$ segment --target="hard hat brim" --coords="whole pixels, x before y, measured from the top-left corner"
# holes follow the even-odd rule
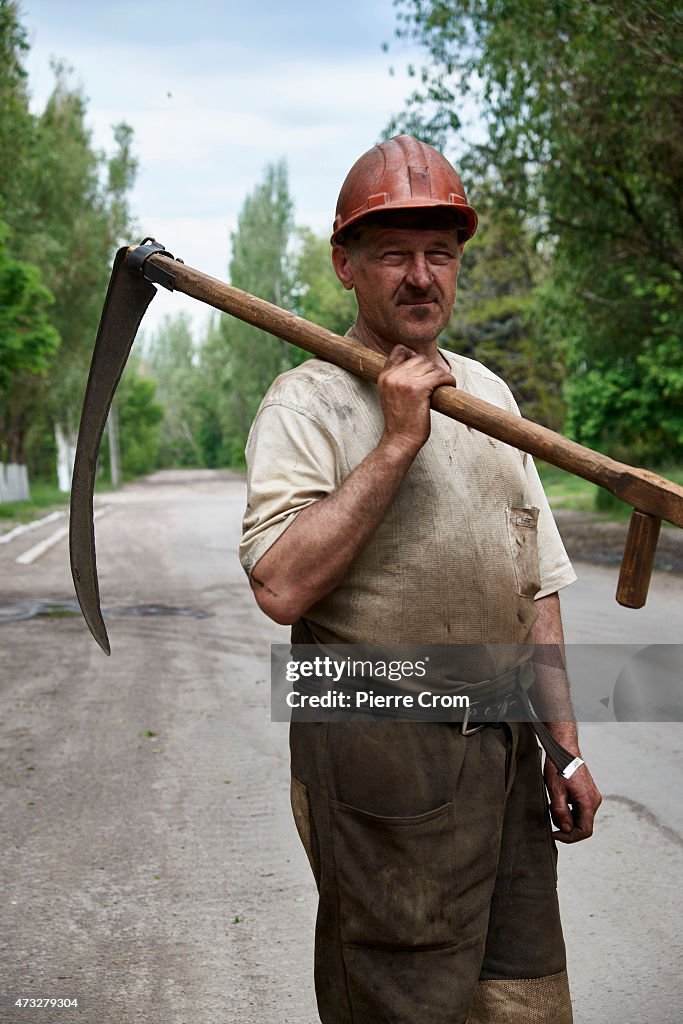
[[[478,220],[475,210],[465,202],[445,202],[441,199],[413,198],[405,200],[398,200],[370,206],[367,204],[363,207],[356,210],[348,217],[339,224],[335,221],[333,233],[330,239],[332,245],[343,244],[343,234],[350,227],[368,216],[403,209],[429,209],[440,208],[458,213],[462,219],[462,229],[465,233],[464,241],[468,241],[474,234],[477,228]]]

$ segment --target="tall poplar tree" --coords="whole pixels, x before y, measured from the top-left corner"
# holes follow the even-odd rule
[[[263,179],[246,198],[238,217],[237,230],[231,234],[232,250],[228,275],[233,285],[285,308],[293,308],[293,281],[290,245],[293,229],[293,204],[289,191],[286,163],[282,161],[267,167]],[[233,318],[221,319],[219,332],[213,339],[214,352],[204,353],[218,366],[223,358],[220,380],[222,403],[220,413],[223,432],[223,459],[231,464],[243,463],[245,444],[250,425],[261,399],[276,376],[293,365],[297,361],[287,343]]]
[[[135,163],[130,152],[130,129],[123,125],[114,128],[116,149],[109,161],[94,149],[86,122],[87,101],[79,88],[72,84],[68,69],[57,63],[55,87],[37,123],[39,172],[34,183],[34,194],[39,220],[29,242],[34,248],[32,255],[41,267],[44,279],[56,298],[51,317],[62,338],[60,357],[51,364],[49,393],[45,401],[58,438],[73,452],[87,373],[114,250],[127,225],[126,194],[134,179]]]
[[[166,316],[146,345],[149,370],[157,383],[156,398],[165,411],[160,440],[159,459],[162,466],[196,466],[202,464],[202,453],[200,443],[200,427],[202,420],[203,393],[201,387],[201,375],[193,339],[190,316],[183,312],[172,317]]]

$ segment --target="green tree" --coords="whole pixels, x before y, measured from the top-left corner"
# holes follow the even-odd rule
[[[0,391],[6,392],[11,385],[13,376],[19,373],[41,374],[47,369],[49,355],[59,347],[59,336],[48,320],[48,310],[54,300],[51,294],[41,283],[38,269],[34,266],[12,259],[7,252],[6,240],[10,230],[0,220]]]
[[[133,478],[153,471],[158,465],[161,426],[164,414],[163,407],[155,400],[157,384],[149,375],[140,357],[133,355],[129,360],[117,391],[121,457],[121,472],[124,478]],[[109,457],[109,437],[105,434],[101,450],[99,462],[106,475]]]
[[[201,455],[201,464],[213,468],[230,463],[233,457],[231,444],[224,431],[223,412],[224,398],[229,386],[229,371],[227,363],[226,341],[223,334],[224,326],[216,315],[209,322],[207,331],[199,346],[199,359],[196,386],[196,393],[198,413],[196,439]]]
[[[115,151],[110,158],[92,148],[90,132],[86,124],[86,101],[80,89],[71,85],[68,69],[57,63],[55,87],[42,114],[35,119],[30,180],[26,181],[25,192],[30,198],[21,217],[14,209],[13,249],[23,259],[38,265],[42,280],[55,298],[49,316],[61,339],[59,356],[49,361],[39,404],[45,408],[47,420],[64,444],[61,448],[73,453],[88,367],[106,288],[113,251],[128,222],[126,196],[135,175],[135,162],[131,155],[131,131],[125,124],[114,127]],[[24,437],[36,410],[34,401],[18,411]],[[34,433],[34,441],[40,445],[45,439]]]
[[[195,345],[188,316],[183,314],[166,319],[146,344],[149,368],[158,384],[157,398],[165,409],[159,454],[161,465],[205,465],[211,467],[241,463],[247,431],[261,398],[277,374],[309,357],[308,353],[230,318],[212,318],[202,341]],[[289,244],[294,232],[284,166],[268,169],[264,182],[256,187],[245,203],[239,219],[239,229],[233,237],[234,251],[230,269],[233,283],[274,301],[277,297],[297,313],[342,335],[353,322],[356,310],[353,294],[344,290],[332,269],[330,243],[306,228],[298,229],[298,244],[291,252]],[[279,243],[280,260],[273,259],[271,236]]]
[[[298,230],[299,248],[294,261],[294,275],[296,283],[296,313],[338,334],[344,335],[356,318],[357,308],[353,291],[345,290],[339,281],[332,265],[330,240],[325,236],[318,236],[307,227]]]
[[[398,0],[399,34],[423,44],[429,57],[423,69],[412,69],[419,83],[398,123],[444,146],[460,128],[460,97],[477,90],[489,140],[461,161],[465,170],[492,165],[518,215],[553,244],[553,267],[540,308],[551,314],[556,343],[565,346],[568,364],[569,427],[580,440],[623,454],[634,443],[645,458],[681,456],[683,354],[674,339],[681,326],[682,221],[680,203],[683,181],[683,136],[680,131],[681,97],[682,17],[664,0],[569,0],[561,5],[529,0]],[[476,179],[471,179],[471,192],[476,207]]]
[[[26,424],[23,412],[27,405],[35,404],[41,381],[45,375],[50,357],[59,347],[59,335],[49,321],[48,310],[54,299],[41,283],[38,269],[34,266],[11,258],[6,247],[9,230],[0,220],[0,422],[2,429],[0,435],[0,461],[14,463],[21,461],[25,438]]]
[[[119,422],[121,449],[121,467],[123,475],[130,478],[153,471],[157,466],[161,423],[163,418],[163,408],[155,401],[156,385],[151,378],[143,376],[134,362],[122,379],[119,400]]]
[[[33,189],[40,222],[27,241],[31,256],[41,267],[44,279],[55,296],[52,319],[63,340],[59,360],[55,360],[50,370],[50,390],[46,398],[54,422],[61,425],[73,444],[75,437],[88,366],[106,288],[113,251],[126,222],[125,191],[132,183],[136,166],[130,155],[130,131],[124,125],[115,128],[116,152],[110,161],[93,149],[86,121],[87,104],[82,92],[71,84],[68,70],[62,65],[55,65],[56,80],[55,87],[37,124],[39,163]],[[101,185],[101,175],[108,173],[107,184]]]
[[[263,181],[257,185],[246,199],[239,214],[237,230],[231,235],[232,247],[229,275],[233,285],[285,308],[293,307],[293,278],[289,246],[293,229],[293,205],[289,192],[286,164],[282,162],[267,166]],[[243,464],[245,444],[249,428],[262,397],[276,376],[294,364],[295,359],[288,344],[266,333],[232,318],[222,318],[219,337],[213,339],[213,345],[221,350],[224,369],[220,370],[222,441],[221,449],[225,460],[231,464]],[[214,363],[221,363],[220,354],[214,351],[210,356]]]
[[[87,102],[81,90],[72,83],[70,72],[63,63],[54,63],[55,86],[43,112],[37,116],[30,114],[24,59],[28,49],[25,29],[21,26],[19,5],[13,0],[0,0],[0,214],[12,230],[3,243],[11,260],[37,269],[45,293],[36,292],[37,313],[45,310],[44,294],[53,295],[48,316],[61,341],[58,357],[44,349],[46,361],[39,374],[13,381],[11,418],[16,459],[45,465],[40,449],[54,448],[45,431],[54,432],[58,449],[68,463],[68,453],[73,447],[89,362],[115,244],[130,229],[127,196],[135,176],[131,129],[123,124],[114,126],[114,151],[109,157],[94,149],[86,122]],[[27,348],[26,361],[31,360],[29,331],[20,334]],[[62,464],[61,483],[67,487],[68,466]],[[31,287],[38,288],[38,278],[34,272]]]
[[[34,136],[34,120],[29,109],[27,74],[22,62],[29,50],[26,31],[20,23],[19,4],[13,0],[0,0],[0,215],[14,229],[25,229],[26,216],[31,212],[31,198],[27,183],[31,176]]]
[[[458,297],[453,317],[443,336],[444,345],[486,364],[509,384],[524,415],[558,430],[562,427],[564,410],[562,387],[564,376],[564,350],[546,327],[544,317],[538,315],[548,270],[548,261],[534,244],[527,226],[501,194],[500,183],[494,180],[481,178],[477,205],[480,221],[479,229],[465,249],[458,287]]]
[[[159,464],[165,466],[194,466],[202,464],[202,455],[199,438],[200,424],[202,420],[199,356],[193,338],[190,316],[186,313],[180,313],[173,317],[166,316],[146,346],[149,368],[157,383],[157,399],[163,407],[163,424],[159,447]]]

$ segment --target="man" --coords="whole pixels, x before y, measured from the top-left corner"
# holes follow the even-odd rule
[[[455,171],[441,154],[410,136],[400,136],[370,150],[356,162],[341,189],[332,239],[334,268],[344,288],[355,290],[359,310],[352,337],[388,357],[376,387],[322,361],[312,360],[277,378],[261,405],[248,440],[249,492],[241,557],[259,605],[276,622],[292,624],[296,643],[423,643],[481,645],[500,653],[473,679],[517,677],[504,658],[524,644],[560,644],[562,633],[557,590],[575,580],[530,457],[430,410],[430,397],[440,385],[456,386],[508,410],[517,408],[505,384],[479,363],[438,349],[437,341],[452,312],[464,243],[478,223]],[[293,810],[321,894],[316,929],[316,988],[322,1024],[568,1024],[572,1020],[556,894],[555,855],[535,733],[526,722],[471,730],[452,722],[358,723],[294,722],[291,729]],[[576,761],[566,780],[548,760],[544,774],[559,839],[571,843],[589,836],[600,797],[584,763]],[[579,758],[576,726],[548,711],[553,739]],[[552,666],[538,666],[538,705],[546,709],[560,702]]]

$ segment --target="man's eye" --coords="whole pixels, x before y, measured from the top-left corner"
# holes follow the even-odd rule
[[[451,261],[453,258],[452,254],[447,251],[433,251],[427,254],[430,262],[439,265],[444,265]]]
[[[383,261],[388,262],[394,264],[400,263],[404,258],[404,254],[399,251],[387,251],[382,254]]]

